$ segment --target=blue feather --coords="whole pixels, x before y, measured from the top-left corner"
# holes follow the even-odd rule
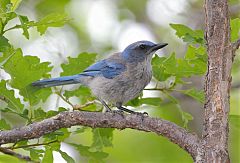
[[[49,87],[63,85],[72,84],[76,84],[81,82],[80,80],[85,77],[88,76],[92,77],[99,76],[103,76],[106,78],[111,79],[120,74],[125,70],[125,66],[124,65],[119,63],[111,62],[104,60],[102,60],[98,62],[87,68],[84,72],[77,75],[61,77],[58,78],[46,79],[38,81],[32,83],[33,86],[44,87]]]
[[[81,75],[74,75],[72,76],[67,76],[55,78],[40,80],[32,83],[32,86],[45,87],[49,87],[63,85],[72,84],[76,84],[80,82]]]
[[[86,76],[90,76],[94,77],[100,75],[104,76],[106,78],[111,79],[125,71],[126,68],[123,64],[112,61],[102,60],[98,62],[89,67],[82,73],[80,75]]]

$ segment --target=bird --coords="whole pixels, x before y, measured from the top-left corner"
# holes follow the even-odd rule
[[[121,52],[115,53],[106,58],[99,61],[95,63],[87,68],[81,73],[74,75],[48,79],[39,80],[32,83],[32,86],[37,87],[49,87],[65,85],[72,84],[80,84],[85,86],[89,88],[94,96],[98,99],[107,110],[107,111],[111,111],[109,104],[113,105],[119,109],[119,111],[131,113],[139,113],[128,109],[124,106],[127,102],[137,97],[149,83],[152,78],[152,69],[151,62],[153,54],[158,50],[168,45],[167,43],[154,43],[150,41],[143,40],[135,42],[129,45]]]

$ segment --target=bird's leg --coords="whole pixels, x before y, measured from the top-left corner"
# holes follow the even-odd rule
[[[120,106],[116,108],[120,109],[119,110],[127,112],[133,114],[138,112],[135,112],[124,107]]]
[[[99,98],[99,100],[106,109],[107,112],[110,112],[111,110],[107,104],[106,103],[106,102]]]
[[[142,113],[133,111],[126,108],[121,105],[122,104],[117,103],[116,107],[120,110],[123,111],[127,112],[131,114],[142,114],[140,115],[144,114],[142,115],[148,115],[148,113],[146,112]]]

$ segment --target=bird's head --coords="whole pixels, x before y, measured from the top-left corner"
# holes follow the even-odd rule
[[[143,61],[147,58],[149,57],[151,58],[154,53],[158,50],[168,45],[167,43],[162,43],[156,44],[152,42],[148,41],[138,41],[134,43],[133,43],[126,47],[122,53],[123,58],[130,62],[139,62]]]

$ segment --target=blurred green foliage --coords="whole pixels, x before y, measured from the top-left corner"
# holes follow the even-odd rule
[[[48,110],[47,101],[51,95],[56,95],[63,99],[67,103],[73,105],[72,99],[77,98],[78,104],[84,104],[95,99],[87,88],[81,86],[77,88],[76,87],[66,90],[62,88],[50,88],[38,89],[30,86],[31,83],[42,78],[50,78],[53,67],[50,62],[41,62],[40,57],[34,56],[24,55],[21,49],[16,47],[9,41],[7,33],[10,31],[19,29],[23,36],[27,39],[31,39],[31,33],[32,29],[38,32],[42,35],[46,34],[48,28],[53,27],[60,27],[66,24],[72,28],[85,48],[91,45],[90,37],[85,26],[86,17],[82,23],[77,23],[68,16],[66,9],[71,1],[69,0],[39,0],[34,2],[34,11],[37,13],[38,21],[34,20],[30,20],[29,15],[19,14],[17,8],[33,3],[31,0],[0,0],[0,69],[9,75],[10,79],[0,79],[0,107],[2,115],[0,122],[0,130],[9,130],[17,125],[19,119],[27,124],[47,118],[70,109],[63,107],[55,107],[54,110]],[[48,134],[37,140],[37,144],[42,143],[45,148],[30,146],[26,146],[35,143],[32,141],[19,141],[14,147],[22,148],[18,152],[28,155],[35,161],[50,162],[54,161],[53,152],[58,152],[64,160],[71,163],[83,161],[94,162],[184,162],[192,162],[191,157],[176,145],[170,142],[164,138],[154,134],[136,131],[128,129],[121,131],[110,129],[91,129],[79,126],[77,128],[61,129],[52,133]],[[156,55],[153,59],[152,64],[154,77],[153,82],[155,86],[145,90],[157,93],[157,97],[146,97],[142,95],[131,101],[126,105],[138,109],[145,109],[151,116],[158,117],[168,120],[195,132],[196,128],[189,128],[189,123],[194,117],[182,107],[182,99],[174,96],[177,92],[182,97],[188,96],[202,104],[204,101],[204,92],[194,85],[189,84],[190,77],[197,76],[201,77],[205,74],[207,66],[207,57],[205,44],[203,30],[195,30],[185,25],[170,23],[171,29],[180,40],[186,44],[186,50],[182,56],[172,51],[169,53],[168,57]],[[239,105],[239,92],[233,92],[231,99],[230,126],[230,154],[232,162],[239,162],[240,159],[238,153],[240,144],[239,139],[239,122],[240,118]],[[62,71],[59,76],[63,76],[77,74],[96,61],[97,53],[79,53],[74,57],[67,57],[67,62],[61,63]],[[147,4],[147,0],[122,0],[115,2],[117,6],[120,10],[118,19],[121,21],[134,18],[127,15],[123,15],[122,9],[125,9],[135,16],[137,22],[145,23],[149,21],[144,11]],[[231,40],[234,41],[239,37],[240,25],[240,18],[231,20]],[[73,158],[66,152],[60,148],[62,142],[66,143],[69,147],[76,150],[81,157],[80,160]],[[0,162],[17,162],[16,158],[5,155],[0,155]],[[90,111],[102,111],[102,105],[94,104],[83,109]],[[233,79],[237,74],[240,63],[238,55],[233,68]],[[158,35],[160,27],[149,23],[154,31]],[[101,50],[108,50],[112,45],[105,45]],[[16,115],[16,119],[13,120],[7,116],[12,114]],[[196,1],[196,5],[202,7],[200,1]],[[13,20],[16,24],[11,27]],[[230,4],[236,4],[235,0]]]

